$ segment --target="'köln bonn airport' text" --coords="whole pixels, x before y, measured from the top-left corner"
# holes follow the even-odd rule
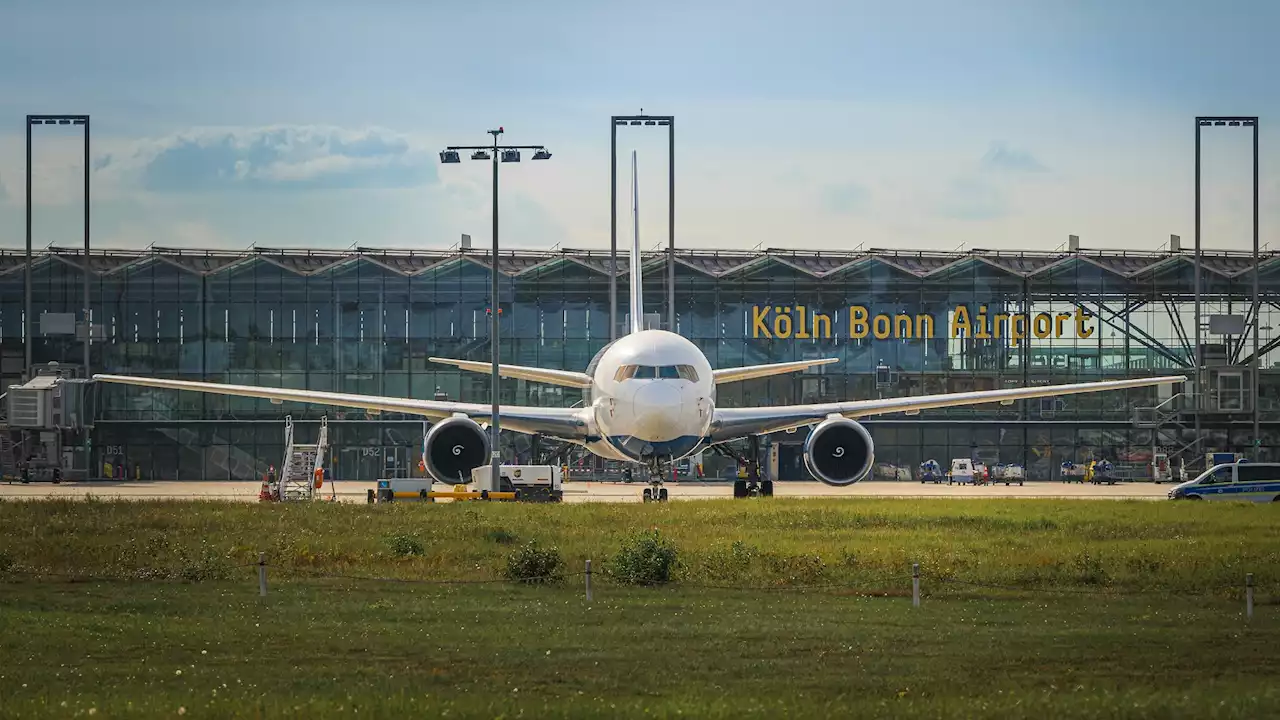
[[[1015,345],[1027,338],[1061,338],[1070,334],[1083,339],[1092,336],[1096,328],[1090,324],[1094,317],[1078,307],[1074,312],[1004,313],[988,314],[987,306],[982,304],[974,314],[966,305],[958,305],[949,313],[948,334],[950,338],[1007,338]],[[837,328],[830,314],[812,311],[804,305],[788,306],[765,305],[751,307],[751,337],[758,339],[830,339]],[[847,309],[847,338],[854,339],[872,337],[876,339],[925,339],[935,337],[935,317],[930,314],[871,314],[866,306],[854,305]]]

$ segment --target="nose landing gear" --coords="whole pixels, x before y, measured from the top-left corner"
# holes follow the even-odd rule
[[[644,489],[643,494],[643,502],[666,502],[669,498],[667,489],[659,486],[662,484],[659,482],[652,483],[653,487]]]
[[[643,502],[668,502],[668,491],[664,486],[665,471],[670,473],[671,463],[653,459],[649,464],[649,487],[644,489],[642,497]]]

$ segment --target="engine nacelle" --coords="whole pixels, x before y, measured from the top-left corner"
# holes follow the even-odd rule
[[[810,473],[825,484],[836,486],[848,486],[864,479],[872,472],[874,460],[874,443],[868,431],[858,423],[844,417],[834,417],[825,420],[812,430],[804,445],[804,462]]]
[[[464,417],[452,417],[435,423],[424,438],[423,447],[423,462],[427,471],[433,479],[444,484],[467,483],[472,482],[471,471],[490,462],[490,441],[486,432],[474,420]]]

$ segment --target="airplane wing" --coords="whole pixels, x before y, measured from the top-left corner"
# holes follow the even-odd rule
[[[820,422],[830,415],[839,415],[853,419],[869,416],[900,412],[913,414],[921,410],[998,402],[1009,405],[1017,400],[1186,382],[1183,375],[1122,380],[929,395],[831,403],[751,408],[716,408],[711,428],[712,442],[717,443],[751,435],[759,435],[802,427]]]
[[[526,366],[499,364],[499,376],[510,377],[584,389],[591,387],[592,379],[587,374],[579,372],[547,369]],[[492,363],[487,362],[428,357],[431,362],[455,366],[468,371],[487,373],[492,372]]]
[[[812,367],[838,362],[839,358],[825,358],[821,359],[808,360],[730,368],[713,370],[713,379],[716,384],[720,384],[781,374],[803,370]]]
[[[92,377],[97,381],[167,389],[356,408],[374,411],[397,412],[439,419],[447,418],[456,414],[463,414],[481,422],[490,420],[492,407],[487,404],[424,400],[331,392],[155,378],[97,374]],[[528,434],[543,434],[572,442],[581,441],[585,436],[586,424],[583,408],[558,408],[499,406],[499,416],[502,429]]]

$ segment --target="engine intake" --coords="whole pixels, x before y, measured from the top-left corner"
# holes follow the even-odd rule
[[[462,417],[452,417],[432,425],[423,442],[423,460],[427,471],[435,481],[448,484],[459,483],[471,483],[471,470],[489,462],[490,444],[488,435],[473,419]]]
[[[874,443],[868,431],[858,423],[844,417],[834,417],[825,420],[812,430],[804,446],[804,462],[810,473],[825,484],[836,486],[850,485],[865,479],[872,471],[874,459]]]

